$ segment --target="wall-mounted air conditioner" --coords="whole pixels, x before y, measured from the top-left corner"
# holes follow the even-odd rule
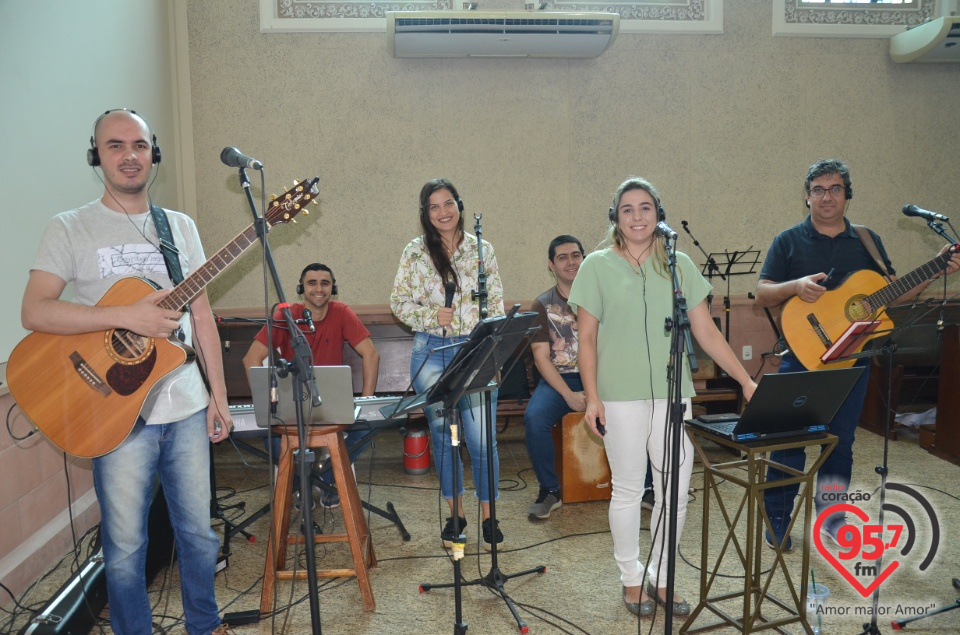
[[[960,16],[949,16],[935,19],[893,36],[890,41],[890,55],[895,63],[927,63],[960,62]]]
[[[619,30],[620,14],[603,12],[445,11],[386,11],[388,47],[393,57],[525,57],[548,58],[595,58],[606,50],[615,39]]]

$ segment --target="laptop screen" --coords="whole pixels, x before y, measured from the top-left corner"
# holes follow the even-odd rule
[[[277,392],[277,411],[275,416],[270,413],[270,381],[271,367],[251,367],[250,378],[254,409],[258,426],[264,428],[271,424],[276,425],[296,425],[296,404],[306,401],[306,411],[310,417],[307,423],[322,424],[352,424],[357,419],[352,380],[352,370],[350,366],[314,366],[313,372],[319,396],[320,406],[310,409],[309,396],[305,394],[295,401],[293,393],[293,379],[290,375],[278,379]]]

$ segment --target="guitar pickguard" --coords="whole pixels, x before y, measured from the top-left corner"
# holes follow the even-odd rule
[[[108,385],[121,396],[127,396],[136,392],[150,376],[156,363],[157,357],[156,347],[151,347],[149,354],[137,363],[116,363],[106,373]]]

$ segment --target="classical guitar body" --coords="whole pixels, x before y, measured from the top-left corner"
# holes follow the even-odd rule
[[[893,323],[882,310],[883,306],[873,307],[865,298],[887,286],[887,281],[878,273],[868,270],[853,272],[837,289],[825,292],[815,303],[804,302],[795,296],[785,304],[781,316],[781,324],[790,350],[808,370],[851,367],[856,363],[853,359],[825,364],[819,360],[826,351],[855,321],[880,320],[876,335],[867,335],[855,348],[853,352],[859,352],[872,337],[876,337],[893,327]]]
[[[131,432],[148,394],[158,381],[193,357],[193,350],[176,340],[142,337],[130,331],[112,329],[107,331],[65,336],[34,332],[18,343],[8,360],[8,380],[12,396],[34,424],[56,445],[70,454],[82,457],[102,456],[119,446]],[[115,306],[128,305],[155,291],[154,284],[142,278],[123,278],[113,285],[96,306]]]

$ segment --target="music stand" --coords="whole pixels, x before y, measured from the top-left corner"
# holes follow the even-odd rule
[[[519,313],[519,305],[515,305],[506,315],[482,320],[464,342],[455,345],[459,350],[433,386],[411,400],[400,401],[391,416],[396,416],[398,410],[405,411],[440,402],[446,426],[459,425],[459,410],[456,406],[462,397],[479,392],[486,392],[498,388],[503,378],[511,370],[502,368],[518,348],[538,327],[531,325],[538,314],[531,312]],[[508,579],[534,573],[544,573],[547,569],[543,565],[514,574],[503,574],[497,566],[497,544],[495,538],[491,544],[492,567],[486,577],[466,582],[461,581],[460,560],[463,556],[463,542],[455,539],[453,552],[454,582],[446,584],[420,584],[420,591],[453,587],[455,591],[455,617],[454,634],[461,635],[466,632],[467,626],[462,620],[461,586],[483,585],[495,591],[507,605],[523,633],[528,628],[504,590],[503,583]],[[456,435],[451,434],[453,465],[453,517],[458,519],[457,500],[459,465],[459,441]],[[493,427],[488,403],[486,421],[488,478],[489,492],[494,492],[492,463]],[[495,496],[490,495],[491,524],[496,527]],[[430,355],[452,347],[446,346],[431,351]],[[514,365],[519,356],[514,356]]]
[[[725,326],[725,337],[728,344],[730,340],[730,296],[731,276],[746,275],[754,275],[756,271],[756,266],[759,262],[760,250],[754,250],[751,245],[744,251],[733,251],[713,252],[707,255],[707,262],[701,267],[701,274],[712,282],[712,278],[720,274],[718,270],[724,270],[721,276],[726,282],[726,292],[724,296]]]

